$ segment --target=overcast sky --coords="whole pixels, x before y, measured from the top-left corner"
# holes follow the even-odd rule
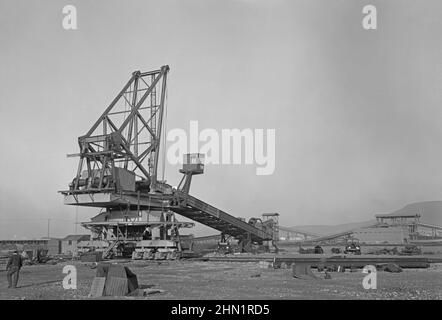
[[[46,236],[47,218],[51,218],[51,235],[60,236],[73,232],[76,208],[64,206],[62,196],[56,191],[65,189],[75,174],[77,159],[66,158],[66,154],[78,152],[77,136],[85,134],[135,70],[151,70],[166,64],[170,65],[167,128],[189,129],[189,121],[198,119],[200,129],[249,128],[276,129],[276,170],[272,176],[256,176],[254,166],[233,165],[207,166],[205,174],[192,179],[192,194],[236,216],[248,217],[259,216],[264,212],[280,212],[280,224],[288,226],[310,224],[339,224],[371,219],[374,213],[394,211],[411,202],[442,199],[442,111],[441,96],[442,74],[442,1],[343,1],[247,0],[225,1],[49,1],[1,0],[0,5],[0,146],[2,151],[0,189],[0,238]],[[62,28],[62,7],[68,4],[76,5],[79,29],[67,31]],[[376,5],[378,15],[378,30],[362,29],[362,7],[367,4]],[[173,185],[179,180],[178,166],[166,166],[166,179]],[[79,208],[79,220],[84,221],[96,214],[96,210]],[[216,233],[199,227],[200,233]]]

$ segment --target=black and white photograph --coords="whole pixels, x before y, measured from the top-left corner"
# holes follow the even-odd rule
[[[277,310],[271,301],[306,300],[442,300],[442,4],[441,0],[99,0],[0,0],[0,300],[155,301],[167,319],[228,319],[232,316],[275,317]]]

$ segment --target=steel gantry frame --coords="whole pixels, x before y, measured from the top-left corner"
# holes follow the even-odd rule
[[[147,181],[152,187],[157,183],[160,141],[165,101],[167,75],[170,67],[166,65],[157,70],[143,73],[139,71],[134,72],[127,83],[86,134],[77,138],[81,153],[72,155],[80,157],[76,176],[71,187],[71,191],[79,191],[79,187],[82,170],[86,161],[88,176],[91,177],[94,169],[101,173],[96,177],[98,181],[98,188],[91,188],[90,182],[85,191],[101,191],[109,186],[104,179],[106,169],[111,170],[117,166],[123,167],[132,171],[138,176]],[[147,170],[142,164],[147,158]],[[156,92],[160,92],[159,99]]]

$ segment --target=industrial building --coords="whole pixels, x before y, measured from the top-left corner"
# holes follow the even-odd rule
[[[37,250],[41,249],[46,250],[49,255],[54,255],[61,254],[61,243],[62,243],[61,239],[50,238],[50,239],[26,240],[0,240],[0,251],[5,252],[9,252],[13,250],[26,251],[30,251]]]

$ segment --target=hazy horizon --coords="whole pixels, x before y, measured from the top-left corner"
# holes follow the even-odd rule
[[[276,130],[276,171],[270,176],[256,176],[254,166],[230,165],[207,166],[204,175],[193,178],[191,194],[237,217],[249,218],[267,212],[279,212],[281,226],[349,223],[370,220],[375,213],[389,213],[413,202],[442,200],[442,150],[439,145],[442,138],[442,40],[441,1],[370,1],[378,11],[378,30],[364,30],[361,26],[365,1],[258,0],[202,1],[68,1],[78,9],[78,30],[65,31],[62,27],[62,7],[67,4],[52,0],[39,1],[5,0],[0,3],[1,74],[0,143],[3,154],[0,161],[2,176],[0,183],[0,238],[38,238],[47,234],[47,218],[51,219],[51,236],[61,236],[73,233],[75,217],[84,222],[97,214],[99,210],[64,206],[62,196],[56,191],[66,189],[75,174],[78,159],[66,158],[66,154],[78,152],[77,138],[88,130],[123,86],[134,70],[148,71],[169,64],[167,131],[176,128],[188,129],[190,121],[197,119],[201,128],[259,128]],[[166,176],[169,184],[179,183],[178,166],[166,165]],[[189,232],[200,235],[217,233],[212,229],[200,226]],[[78,233],[86,232],[78,226]]]

